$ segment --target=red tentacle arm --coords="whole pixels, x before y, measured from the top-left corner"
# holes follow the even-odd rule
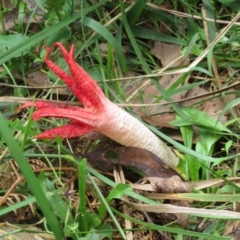
[[[47,48],[47,53],[45,59],[45,61],[49,68],[60,78],[66,83],[73,93],[82,103],[85,108],[59,105],[41,101],[37,101],[34,103],[27,103],[19,108],[22,109],[33,106],[39,109],[34,112],[32,117],[36,121],[43,117],[65,118],[70,120],[70,123],[61,127],[53,128],[35,137],[43,139],[46,138],[53,138],[57,136],[70,138],[75,137],[94,131],[100,132],[121,144],[126,146],[142,148],[152,152],[164,161],[168,165],[171,167],[176,167],[178,163],[178,159],[168,146],[163,142],[138,120],[107,99],[102,91],[95,81],[74,61],[74,46],[72,45],[69,53],[60,43],[55,43],[54,46],[60,49],[66,62],[69,66],[70,74],[68,74],[60,68],[48,58],[52,49]]]

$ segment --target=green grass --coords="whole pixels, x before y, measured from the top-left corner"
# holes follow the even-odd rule
[[[61,1],[46,1],[45,5],[37,5],[30,11],[25,3],[19,0],[0,9],[0,66],[0,186],[0,204],[0,221],[10,214],[15,215],[15,220],[25,232],[25,225],[16,220],[29,205],[38,208],[33,222],[42,221],[41,231],[52,234],[60,240],[67,236],[73,239],[113,239],[116,234],[127,240],[127,231],[151,230],[155,233],[181,240],[186,236],[190,239],[231,239],[223,234],[229,220],[239,221],[240,214],[236,212],[239,192],[239,187],[232,179],[239,176],[238,150],[239,134],[238,92],[239,66],[239,13],[240,7],[238,1],[204,1],[170,1],[156,0],[151,2],[138,0],[131,4],[120,1]],[[145,121],[146,126],[157,135],[171,145],[181,160],[177,169],[187,181],[198,181],[191,193],[168,194],[162,195],[156,192],[155,198],[145,191],[138,191],[126,183],[116,183],[111,176],[98,171],[89,166],[86,160],[78,159],[74,142],[60,139],[40,141],[33,138],[40,131],[64,124],[64,120],[48,119],[35,122],[31,119],[32,109],[20,113],[16,110],[24,98],[60,100],[70,104],[74,100],[73,96],[56,94],[56,85],[63,84],[44,65],[45,46],[50,46],[58,40],[68,49],[71,43],[75,44],[75,60],[96,80],[110,100],[125,107],[125,110],[137,117],[135,109],[137,101],[141,106],[142,116],[146,113],[163,98],[171,108],[167,113],[175,114],[175,120],[171,121],[171,125],[176,127],[179,140],[174,139],[171,128],[161,130]],[[168,208],[162,200],[175,198],[185,201],[189,200],[189,209],[185,209],[189,222],[188,228],[176,220],[166,220],[160,223],[156,213],[160,209],[159,214]],[[181,49],[181,59],[189,59],[189,64],[162,66],[162,62],[151,51],[156,41],[178,45]],[[174,101],[174,95],[198,87],[211,92],[189,107],[182,107],[183,100]],[[209,104],[220,96],[225,104],[214,120],[198,109],[201,102]],[[50,77],[52,87],[42,91],[44,85],[33,86],[27,77],[29,73],[41,70]],[[159,91],[154,95],[150,95],[153,104],[144,104],[143,85],[148,81]],[[164,88],[161,79],[175,74],[179,74],[177,79],[168,89]],[[123,211],[123,202],[138,210],[142,217],[129,214]],[[54,51],[50,57],[66,70],[66,65],[58,52]],[[7,14],[14,17],[13,8],[18,10],[11,29],[6,19]],[[93,150],[101,141],[87,143],[84,149]],[[174,213],[184,210],[181,206],[170,206],[169,212]],[[10,171],[23,179],[14,187],[14,181],[18,177],[10,178]],[[123,218],[132,223],[131,229],[125,229]],[[222,185],[212,185],[214,179],[222,179]],[[222,116],[228,113],[229,117],[225,123],[220,122]],[[198,225],[207,222],[208,226],[198,230]],[[227,97],[231,93],[237,95],[233,101]],[[98,203],[95,208],[90,207],[94,198]],[[147,216],[140,209],[143,202]],[[203,187],[204,181],[208,181],[209,186]],[[12,163],[12,159],[16,160],[17,166]],[[8,188],[4,187],[6,183],[10,184]],[[190,79],[186,85],[185,79]],[[13,101],[9,96],[15,97]],[[45,10],[39,13],[39,9]]]

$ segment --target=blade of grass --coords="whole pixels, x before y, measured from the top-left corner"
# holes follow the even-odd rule
[[[134,4],[131,8],[127,14],[127,17],[129,25],[131,25],[135,24],[139,17],[146,5],[147,1],[148,0],[136,0]]]
[[[216,19],[216,9],[215,7],[217,6],[213,6],[214,4],[214,3],[208,0],[202,0],[206,13],[206,17],[212,19]],[[215,38],[216,34],[215,29],[216,29],[215,22],[206,21],[208,26],[208,29],[209,39],[211,43]]]
[[[159,41],[169,43],[181,45],[183,45],[183,46],[187,45],[187,41],[171,36],[145,28],[140,26],[133,26],[131,29],[134,36],[137,37],[146,39],[151,40]]]
[[[106,208],[115,225],[119,231],[119,232],[121,235],[123,239],[127,239],[127,238],[122,228],[112,211],[109,205],[106,200],[102,194],[102,193],[98,186],[93,179],[90,173],[87,173],[88,176],[95,189],[99,196],[101,201]]]
[[[24,11],[24,8],[25,6],[23,2],[20,2],[19,7],[18,18],[18,22],[17,20],[18,24],[17,29],[18,32],[22,32],[23,26]]]
[[[212,194],[208,194],[200,192],[201,193],[183,193],[179,194],[179,198],[183,198],[185,200],[189,199],[195,201],[202,201],[219,202],[238,202],[240,198],[240,194],[215,194],[217,193]]]
[[[220,120],[224,114],[231,109],[236,106],[239,105],[240,101],[240,99],[238,98],[234,100],[227,104],[224,108],[220,113],[217,118],[216,123],[216,125],[219,121],[220,123]]]
[[[13,211],[18,209],[29,205],[36,202],[36,198],[33,196],[28,196],[28,198],[27,199],[20,202],[15,203],[5,208],[1,208],[0,211],[0,216],[2,216]]]
[[[197,232],[186,230],[167,227],[162,226],[150,223],[147,223],[137,219],[121,213],[118,211],[112,208],[112,211],[121,217],[122,217],[131,221],[139,225],[147,227],[152,230],[158,230],[162,231],[167,232],[178,234],[182,234],[186,236],[201,237],[205,238],[203,239],[220,240],[230,240],[230,238],[226,237],[214,236],[209,234]]]
[[[10,129],[9,128],[7,123],[2,114],[0,112],[0,123],[1,121],[0,129],[0,133],[5,142],[10,150],[13,157],[17,163],[19,167],[19,168],[24,176],[26,181],[29,186],[29,187],[36,198],[37,202],[41,209],[46,219],[46,220],[54,234],[57,240],[60,240],[64,239],[64,235],[60,224],[54,213],[54,212],[41,186],[40,185],[38,180],[32,171],[32,170],[27,160],[24,156],[22,151],[19,146],[17,142],[14,138]]]
[[[89,229],[85,229],[86,225],[83,221],[85,220],[86,221],[85,217],[86,213],[86,159],[82,159],[78,164],[78,184],[79,200],[80,198],[79,205],[78,214],[80,215],[79,222],[82,231],[86,231]]]
[[[90,18],[86,17],[83,20],[83,24],[94,30],[96,32],[101,36],[107,40],[108,42],[112,44],[114,48],[119,59],[119,61],[121,65],[124,72],[127,72],[127,69],[126,60],[120,45],[113,36],[103,25],[96,21]]]
[[[148,64],[147,64],[143,55],[137,43],[136,39],[135,39],[130,27],[128,23],[126,14],[123,2],[122,3],[122,0],[120,1],[120,5],[122,16],[122,21],[125,28],[127,34],[134,50],[137,56],[138,56],[138,60],[139,60],[144,70],[147,74],[150,74],[150,70]]]

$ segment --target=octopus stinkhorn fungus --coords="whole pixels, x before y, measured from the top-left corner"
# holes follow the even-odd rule
[[[70,74],[67,73],[50,60],[48,59],[52,48],[47,48],[47,52],[45,58],[45,62],[50,69],[60,78],[65,82],[84,107],[77,107],[51,103],[44,101],[28,102],[20,107],[21,110],[33,106],[38,109],[33,113],[32,118],[36,121],[43,117],[67,118],[71,122],[63,126],[51,129],[37,135],[36,138],[41,139],[50,139],[56,136],[64,138],[71,138],[80,136],[93,131],[99,132],[105,135],[124,146],[141,148],[149,151],[153,153],[163,160],[169,167],[175,167],[178,163],[178,159],[168,146],[163,142],[144,125],[138,120],[106,98],[103,92],[97,84],[74,60],[74,45],[72,45],[69,52],[59,43],[55,43],[54,46],[60,48],[64,58],[69,67]]]

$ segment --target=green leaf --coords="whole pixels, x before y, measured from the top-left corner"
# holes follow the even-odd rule
[[[101,220],[97,214],[86,211],[84,214],[80,213],[77,217],[76,221],[79,222],[79,231],[83,232],[87,232],[91,230],[91,229],[95,229],[97,227],[101,224]]]
[[[182,110],[184,113],[188,118],[181,118],[174,120],[170,122],[173,126],[179,126],[177,127],[184,126],[189,126],[193,125],[201,127],[204,127],[214,131],[221,132],[225,132],[232,133],[231,131],[220,122],[218,122],[210,117],[205,113],[199,110],[191,108],[182,108]]]
[[[109,194],[107,198],[107,200],[111,200],[115,198],[121,199],[120,198],[125,194],[127,193],[125,192],[132,191],[132,189],[129,185],[121,183],[119,183]]]
[[[210,156],[212,155],[215,144],[219,139],[222,136],[219,134],[212,133],[205,129],[199,128],[201,141],[197,143],[197,147],[199,146],[198,150],[196,151],[198,152],[205,155]]]
[[[97,233],[99,234],[101,238],[99,239],[103,239],[107,238],[111,240],[112,238],[113,229],[112,228],[109,224],[106,223],[99,228],[97,229],[101,232]]]
[[[192,126],[181,126],[180,129],[181,133],[183,138],[184,144],[186,147],[192,148],[193,132]],[[177,117],[178,118],[179,118],[178,114]]]
[[[112,235],[111,231],[112,231],[111,227],[108,225],[108,228],[106,227],[99,229],[100,231],[99,233],[97,229],[96,231],[93,230],[87,234],[87,235],[83,237],[78,239],[79,240],[100,240],[108,238],[108,239],[112,239]],[[105,225],[103,226],[107,226],[107,224]]]
[[[200,162],[202,160],[197,160],[196,158],[189,155],[186,155],[186,156],[188,175],[192,182],[193,181],[198,181],[199,179],[199,171],[202,165]]]
[[[132,188],[128,185],[127,184],[119,183],[119,185],[118,183],[112,191],[111,191],[106,199],[107,201],[107,203],[109,203],[115,198],[120,199],[123,195],[128,193],[132,191]],[[99,212],[100,217],[102,218],[106,213],[106,209],[104,205],[102,204],[101,204],[98,210]]]
[[[229,154],[229,150],[233,143],[233,142],[234,141],[230,140],[225,143],[225,147],[224,147],[227,154]]]
[[[54,214],[60,218],[64,223],[67,223],[67,225],[75,223],[74,222],[74,220],[71,214],[71,210],[69,205],[57,194],[53,194],[50,199],[50,202],[54,210]]]

